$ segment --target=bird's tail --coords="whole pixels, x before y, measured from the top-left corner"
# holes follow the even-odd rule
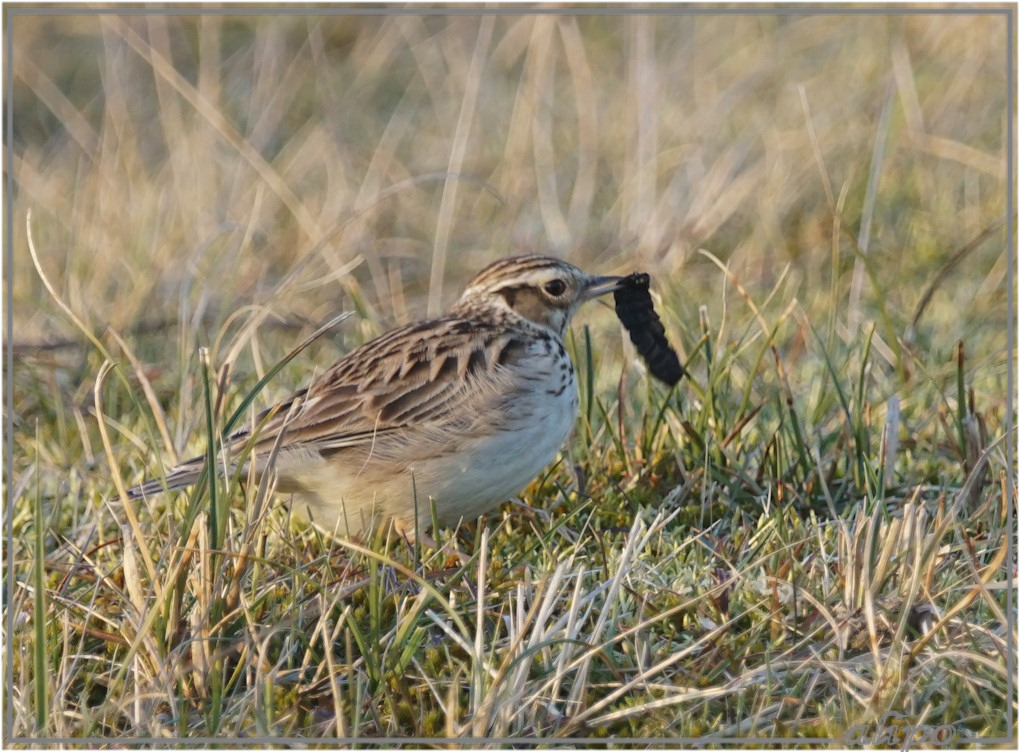
[[[204,456],[187,461],[172,470],[165,476],[165,484],[163,478],[149,480],[128,490],[127,497],[130,501],[167,491],[177,490],[194,484],[200,477],[205,461]]]
[[[274,429],[262,440],[256,443],[251,455],[245,447],[251,438],[247,430],[238,431],[227,439],[223,447],[227,454],[228,461],[226,467],[227,472],[230,476],[239,469],[238,461],[242,458],[247,458],[241,466],[243,476],[247,477],[248,462],[254,466],[257,474],[265,469],[266,461],[272,461],[278,450],[277,446],[282,440],[282,429],[286,427],[285,421],[283,427]],[[192,485],[199,480],[207,459],[205,454],[192,458],[176,466],[167,473],[165,478],[152,479],[128,490],[127,495],[128,500],[135,500],[149,495],[176,490]],[[289,406],[288,416],[294,413],[300,402],[296,396],[289,401],[281,404]],[[224,470],[224,460],[217,452],[216,472],[221,475]],[[261,421],[276,412],[278,407],[259,416]],[[266,457],[265,452],[269,446],[273,447]]]

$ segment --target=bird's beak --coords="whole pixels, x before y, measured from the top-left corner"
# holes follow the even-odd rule
[[[585,300],[592,299],[608,293],[616,291],[619,288],[621,281],[625,278],[616,276],[606,276],[602,277],[593,277],[589,278],[584,295]]]

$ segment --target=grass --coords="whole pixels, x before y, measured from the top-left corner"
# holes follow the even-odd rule
[[[1007,374],[1006,222],[1004,16],[988,15],[525,16],[67,16],[13,16],[13,330],[13,475],[5,477],[12,530],[5,629],[13,651],[10,742],[36,737],[100,738],[118,745],[139,737],[436,738],[647,738],[836,739],[892,710],[908,723],[951,727],[959,745],[1016,736],[1010,588],[1014,465]],[[513,503],[436,536],[436,549],[380,535],[372,541],[331,540],[292,522],[271,488],[208,477],[189,490],[125,507],[117,490],[212,447],[219,433],[289,393],[359,342],[447,303],[482,264],[517,249],[554,252],[598,274],[648,270],[666,328],[691,376],[670,392],[649,381],[611,311],[592,305],[575,324],[568,343],[579,369],[581,411],[570,445]],[[310,335],[343,310],[352,314],[316,338]]]

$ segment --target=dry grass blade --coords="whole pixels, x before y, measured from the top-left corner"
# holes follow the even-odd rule
[[[860,310],[860,298],[865,273],[863,257],[867,255],[871,237],[871,226],[873,220],[878,183],[881,172],[890,125],[890,117],[896,89],[894,83],[890,81],[877,125],[862,212],[858,241],[859,255],[855,260],[848,305],[848,324],[851,329],[856,329],[859,324]]]
[[[447,172],[455,175],[461,173],[472,121],[475,116],[479,88],[481,83],[483,69],[494,30],[495,17],[486,15],[482,17],[469,68],[467,72],[465,89],[452,141]],[[433,317],[439,313],[441,300],[442,282],[445,276],[446,259],[459,182],[455,180],[445,182],[438,213],[429,288],[428,314]]]
[[[913,335],[922,316],[937,289],[945,280],[953,269],[960,261],[979,247],[1003,227],[1006,221],[1005,215],[988,226],[977,236],[956,251],[942,267],[928,285],[918,302],[909,327],[903,336],[906,341],[912,341]]]
[[[141,385],[148,404],[154,418],[165,448],[169,455],[170,464],[175,465],[179,463],[180,459],[177,453],[167,427],[165,413],[141,364],[129,346],[114,329],[108,328],[108,332],[115,340],[131,364],[136,377]]]
[[[528,60],[533,81],[532,119],[531,126],[533,156],[536,174],[536,185],[543,224],[551,246],[555,249],[567,248],[570,241],[570,228],[561,208],[556,169],[556,157],[553,145],[552,128],[554,91],[553,77],[557,57],[555,53],[556,19],[552,17],[536,18],[530,43]]]
[[[593,75],[584,43],[576,18],[560,17],[557,26],[563,46],[564,56],[569,68],[573,87],[577,124],[577,167],[570,198],[567,221],[571,236],[577,237],[587,222],[596,190],[596,181],[598,165],[597,151],[597,95],[594,84]]]
[[[72,137],[92,161],[98,158],[99,136],[91,126],[88,121],[58,86],[29,58],[23,58],[16,68],[16,75],[27,83],[52,112],[56,115]]]
[[[616,564],[616,570],[608,586],[603,606],[588,637],[589,645],[598,645],[608,624],[616,598],[629,567],[629,563],[637,551],[639,540],[646,529],[642,519],[636,518],[632,526],[623,549]],[[576,679],[569,695],[569,702],[579,707],[584,707],[583,696],[587,683],[593,652],[589,651],[581,658]]]
[[[342,691],[337,678],[339,672],[336,667],[332,656],[333,646],[351,612],[350,605],[342,613],[331,633],[327,633],[325,629],[321,629],[321,634],[326,662],[327,674],[330,684],[336,728],[336,737],[343,738],[348,736],[346,721],[344,714],[344,705]],[[324,607],[322,611],[324,617],[331,609]]]
[[[929,133],[914,133],[910,134],[919,150],[944,160],[951,160],[981,172],[997,180],[1003,180],[1005,176],[1005,162],[1001,155],[992,155],[956,140],[933,135]]]
[[[106,427],[105,418],[102,411],[102,392],[106,377],[115,366],[111,361],[106,360],[97,375],[94,390],[94,401],[97,418],[97,423],[108,460],[112,478],[119,496],[123,500],[122,509],[134,537],[134,545],[138,545],[147,574],[158,595],[162,591],[157,577],[154,562],[137,516],[132,505],[128,500],[127,489],[120,475],[119,466]],[[124,540],[125,546],[133,545],[131,541]]]
[[[36,250],[33,238],[32,225],[33,212],[31,208],[26,211],[26,238],[29,252],[36,272],[50,296],[62,311],[75,326],[80,331],[91,341],[93,345],[109,359],[108,355],[100,342],[85,324],[59,296],[43,270]]]
[[[605,697],[571,718],[565,725],[561,732],[561,736],[569,736],[584,726],[585,722],[603,710],[613,702],[630,693],[653,677],[661,675],[668,668],[674,665],[723,634],[732,627],[736,619],[722,624],[715,629],[702,636],[690,646],[677,652],[656,664],[641,672]],[[680,703],[687,698],[682,694],[674,700]]]
[[[733,681],[730,687],[701,690],[681,687],[675,688],[670,696],[637,704],[631,707],[613,711],[600,716],[595,716],[588,721],[589,725],[594,727],[608,725],[627,719],[639,717],[654,711],[696,701],[724,697],[738,693],[746,688],[741,682]],[[719,734],[724,738],[739,735],[725,732]]]
[[[830,210],[834,215],[836,203],[828,172],[826,168],[819,141],[813,122],[807,96],[806,87],[802,84],[798,84],[798,92],[803,111],[804,123],[814,157],[816,165]]]
[[[910,650],[909,659],[914,659],[940,631],[943,627],[978,598],[983,596],[987,597],[986,587],[996,575],[1002,573],[1002,566],[1010,546],[1004,540],[1002,544],[995,552],[994,557],[979,575],[979,580],[957,603],[952,606]]]
[[[485,654],[486,580],[488,561],[489,539],[489,531],[486,527],[483,531],[479,551],[476,587],[476,612],[474,650],[473,651],[476,661],[472,667],[471,694],[471,711],[475,721],[473,736],[485,736],[485,729],[482,725],[483,717],[480,711],[488,689],[482,658]]]
[[[789,314],[798,304],[796,299],[792,300],[776,325],[770,329],[765,319],[746,288],[732,272],[719,258],[705,250],[699,248],[699,253],[714,263],[727,277],[741,295],[752,312],[774,356],[777,371],[787,392],[792,399],[792,394],[782,365],[782,361],[775,345],[775,335],[779,327]]]

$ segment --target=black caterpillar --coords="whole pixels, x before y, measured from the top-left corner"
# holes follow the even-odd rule
[[[628,332],[631,340],[653,376],[671,387],[681,379],[685,372],[676,353],[669,344],[665,336],[665,330],[654,308],[649,290],[650,278],[648,274],[635,272],[624,278],[614,293],[616,314]]]

